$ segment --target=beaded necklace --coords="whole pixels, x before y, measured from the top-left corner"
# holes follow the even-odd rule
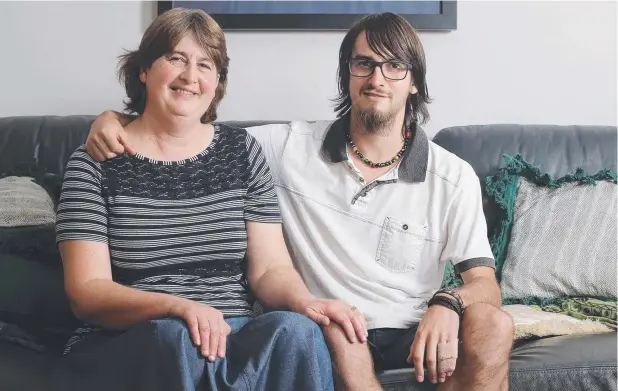
[[[366,164],[373,168],[380,168],[389,166],[398,161],[406,150],[410,142],[411,138],[411,131],[406,129],[406,135],[403,146],[395,156],[391,159],[387,161],[383,162],[375,163],[370,160],[363,155],[358,148],[351,139],[350,132],[346,132],[346,137],[352,151]]]

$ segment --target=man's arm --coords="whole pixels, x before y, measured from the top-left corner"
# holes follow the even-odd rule
[[[453,290],[461,299],[464,309],[475,303],[487,303],[499,308],[501,302],[500,291],[495,277],[494,260],[487,236],[487,229],[482,204],[482,195],[479,180],[472,167],[467,163],[462,163],[460,176],[444,218],[444,226],[446,233],[446,242],[440,257],[441,262],[452,261],[456,271],[463,277],[464,285]],[[420,383],[424,378],[423,365],[426,360],[430,379],[432,383],[442,382],[453,374],[454,366],[444,364],[438,361],[439,346],[455,345],[454,351],[457,352],[457,342],[459,333],[461,308],[458,300],[447,293],[439,293],[438,296],[444,296],[452,305],[445,305],[444,299],[431,299],[429,307],[419,325],[414,343],[411,347],[408,362],[413,362],[416,370],[417,379]]]
[[[96,160],[100,162],[116,157],[117,155],[125,152],[131,154],[136,153],[128,143],[124,128],[137,117],[113,111],[106,111],[97,116],[91,127],[85,146],[87,153]]]
[[[455,267],[455,271],[461,275],[464,285],[453,290],[462,298],[464,308],[476,303],[484,303],[499,307],[501,303],[501,294],[495,275],[495,263],[487,235],[487,227],[482,205],[482,195],[479,181],[471,166],[466,164],[462,170],[462,175],[448,211],[446,215],[447,241],[441,256],[442,261],[451,260]]]
[[[490,267],[475,267],[460,274],[464,282],[463,286],[453,289],[461,298],[465,308],[476,303],[485,303],[500,308],[501,304],[501,292],[495,276],[495,270]]]

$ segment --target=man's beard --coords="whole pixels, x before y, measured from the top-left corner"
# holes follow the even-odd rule
[[[384,113],[372,108],[368,109],[364,109],[356,106],[355,115],[358,123],[363,125],[365,132],[369,134],[378,134],[382,135],[388,133],[390,126],[395,119],[396,112],[391,111]]]

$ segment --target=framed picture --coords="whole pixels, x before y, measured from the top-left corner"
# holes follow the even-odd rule
[[[457,0],[437,1],[428,0],[424,1],[398,0],[392,1],[343,0],[297,1],[276,0],[262,1],[257,0],[241,1],[212,1],[208,0],[190,1],[158,1],[158,13],[177,7],[201,9],[211,15],[221,26],[224,30],[348,30],[356,20],[367,14],[383,12],[397,13],[406,19],[418,30],[455,30],[457,26]]]

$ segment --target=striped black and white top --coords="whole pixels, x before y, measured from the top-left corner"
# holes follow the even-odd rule
[[[203,152],[189,159],[172,162],[155,161],[139,155],[125,155],[100,163],[94,161],[85,151],[83,146],[77,149],[68,162],[57,212],[57,242],[75,239],[108,243],[114,281],[141,290],[171,294],[198,301],[217,308],[226,316],[253,316],[250,294],[246,284],[243,259],[247,249],[246,221],[280,223],[280,215],[271,175],[261,149],[256,140],[244,130],[218,124],[212,142]],[[66,352],[87,334],[99,329],[88,324],[78,329],[68,342]]]

